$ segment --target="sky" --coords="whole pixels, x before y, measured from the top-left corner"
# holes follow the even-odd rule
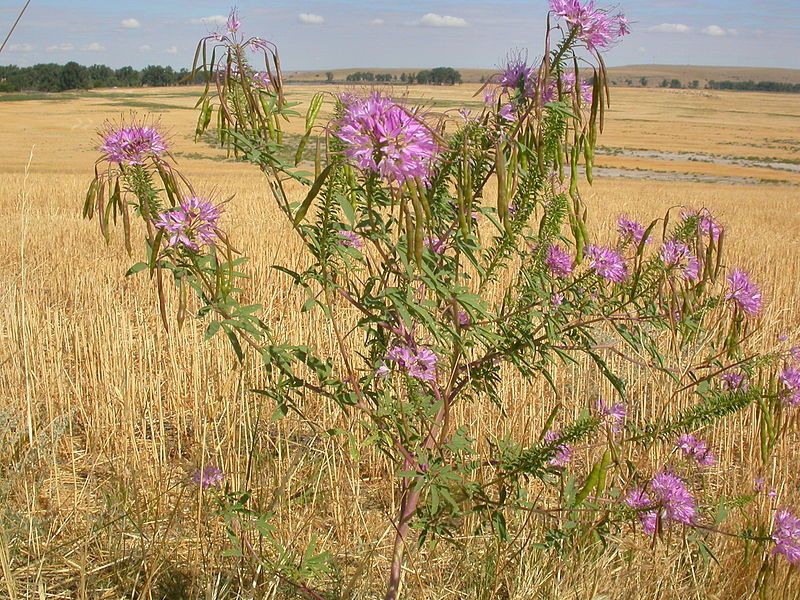
[[[284,70],[313,70],[354,67],[423,68],[438,66],[493,68],[502,64],[510,51],[526,53],[531,60],[540,57],[548,4],[546,0],[399,0],[243,0],[222,2],[213,0],[33,0],[0,58],[0,64],[30,65],[43,62],[94,64],[141,67],[151,64],[171,65],[176,68],[190,67],[198,39],[217,29],[224,29],[224,18],[234,4],[238,7],[244,33],[265,38],[278,45]],[[632,23],[632,33],[605,55],[608,65],[651,64],[750,66],[800,68],[800,0],[612,0],[612,7],[625,13]],[[0,0],[0,32],[4,38],[25,0]]]

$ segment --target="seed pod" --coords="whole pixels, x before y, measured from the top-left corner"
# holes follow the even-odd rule
[[[412,202],[415,216],[414,223],[415,228],[414,235],[414,258],[421,269],[423,260],[425,224],[424,213],[420,200],[412,195]]]
[[[508,201],[506,195],[507,175],[505,158],[501,144],[498,140],[495,151],[497,180],[497,211],[500,219],[504,224],[507,217]]]
[[[586,178],[589,184],[593,184],[593,161],[594,151],[591,143],[590,143],[585,138],[583,147],[584,151],[585,166],[586,172]]]

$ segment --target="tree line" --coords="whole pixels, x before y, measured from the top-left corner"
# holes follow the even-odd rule
[[[118,87],[132,87],[151,86],[156,87],[191,84],[204,82],[203,73],[197,73],[194,78],[189,78],[190,72],[187,68],[176,70],[169,66],[151,65],[139,70],[129,66],[116,69],[103,65],[94,65],[87,67],[74,62],[69,62],[64,65],[51,63],[34,65],[29,67],[7,66],[0,66],[0,92],[17,92],[24,91],[57,92],[84,89]]]
[[[437,68],[408,73],[403,72],[400,76],[387,73],[375,73],[368,71],[360,71],[349,74],[346,78],[346,82],[366,82],[416,84],[429,85],[453,85],[462,83],[462,76],[460,72],[450,67],[437,67]],[[334,82],[333,73],[329,72],[326,75],[328,82]]]

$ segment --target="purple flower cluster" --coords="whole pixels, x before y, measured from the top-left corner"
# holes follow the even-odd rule
[[[668,526],[673,522],[689,525],[693,525],[697,512],[694,498],[681,478],[667,471],[662,471],[655,475],[649,484],[649,491],[640,488],[632,490],[624,501],[632,508],[640,510],[639,518],[645,533],[652,535],[657,532],[659,520],[662,527]]]
[[[419,178],[427,182],[438,147],[430,130],[418,117],[386,97],[376,93],[365,99],[350,97],[344,103],[344,114],[335,125],[335,135],[344,143],[344,155],[361,169],[378,173],[388,184],[399,184]]]
[[[550,0],[550,8],[556,15],[565,19],[569,25],[575,32],[576,37],[585,43],[590,50],[602,49],[607,48],[619,38],[630,33],[628,22],[623,14],[610,15],[605,10],[597,8],[593,0],[583,3],[579,0]]]
[[[360,250],[364,247],[364,242],[361,236],[354,232],[350,230],[343,229],[338,232],[339,237],[341,238],[341,242],[342,246],[353,248]]]
[[[717,242],[722,231],[722,227],[707,209],[703,209],[699,211],[695,210],[684,211],[681,215],[683,220],[686,221],[691,218],[697,218],[697,230],[701,235],[710,237],[715,242]]]
[[[502,89],[513,95],[517,93],[528,98],[533,98],[535,93],[536,81],[536,74],[535,69],[520,58],[516,58],[509,61],[497,81]]]
[[[141,165],[149,158],[159,159],[168,149],[165,139],[155,127],[142,124],[116,128],[109,128],[103,135],[103,142],[100,149],[108,163],[128,166]]]
[[[668,240],[662,247],[660,253],[660,257],[667,270],[671,271],[676,268],[685,281],[695,281],[699,280],[700,263],[696,256],[692,254],[689,248],[685,243],[675,240]]]
[[[620,283],[626,280],[628,276],[627,266],[621,255],[613,249],[597,246],[588,246],[586,249],[586,256],[589,260],[589,267],[599,276],[611,282]]]
[[[433,351],[427,348],[414,345],[396,344],[389,349],[386,359],[394,362],[408,373],[410,377],[423,381],[432,382],[436,381],[436,368],[438,357]]]
[[[154,225],[158,229],[162,230],[167,241],[166,246],[174,248],[182,247],[195,252],[199,251],[201,246],[212,245],[218,240],[217,229],[217,224],[222,212],[221,208],[207,200],[195,197],[185,197],[179,205],[160,214]]]
[[[498,112],[498,116],[508,121],[516,121],[516,116],[513,105],[511,103],[507,103],[502,106]]]
[[[601,400],[599,400],[597,406],[598,412],[604,420],[610,427],[612,432],[615,434],[619,433],[622,429],[627,415],[627,406],[623,403],[618,403],[608,406]]]
[[[790,366],[786,366],[782,371],[780,375],[780,381],[784,388],[781,398],[784,403],[792,407],[800,406],[800,369]]]
[[[581,80],[578,84],[578,90],[583,105],[591,106],[593,99],[593,89],[591,84],[585,80]],[[573,71],[567,71],[561,76],[562,89],[564,93],[571,94],[575,91],[576,81],[576,73]]]
[[[700,466],[713,466],[716,462],[716,458],[710,450],[706,442],[689,434],[684,434],[679,437],[676,443],[676,448],[682,451],[684,456],[693,460]]]
[[[743,312],[749,316],[756,316],[761,310],[763,302],[762,294],[758,287],[750,281],[748,274],[739,269],[735,269],[727,278],[729,289],[725,299],[731,301]]]
[[[640,223],[630,219],[625,215],[621,215],[617,221],[617,229],[623,243],[628,244],[632,243],[638,246],[643,242],[646,230],[644,226]],[[645,241],[649,244],[649,239]]]
[[[565,278],[570,276],[573,271],[572,257],[558,245],[552,244],[548,247],[546,256],[544,262],[554,277]]]
[[[440,255],[444,254],[448,247],[448,241],[446,238],[442,238],[433,236],[426,236],[423,241],[425,247],[435,254]]]
[[[228,32],[231,33],[235,33],[240,29],[241,23],[236,9],[232,9],[229,14],[226,24]]]
[[[746,392],[749,387],[744,373],[728,372],[721,375],[720,378],[723,383],[723,390],[731,392]]]
[[[800,519],[789,511],[784,509],[777,512],[774,519],[774,528],[771,538],[776,543],[772,551],[773,556],[779,554],[784,556],[789,563],[800,568]]]
[[[222,470],[215,466],[212,465],[208,465],[203,468],[196,471],[192,477],[192,481],[202,489],[205,490],[211,487],[219,487],[224,480],[225,476]]]
[[[271,82],[268,72],[257,72],[252,75],[252,80],[253,86],[259,89],[267,89]]]
[[[567,466],[571,462],[572,454],[572,448],[566,444],[559,444],[555,447],[555,451],[553,456],[548,463],[551,466],[562,468]],[[547,444],[551,444],[557,441],[560,437],[560,433],[552,430],[545,434],[544,440]]]

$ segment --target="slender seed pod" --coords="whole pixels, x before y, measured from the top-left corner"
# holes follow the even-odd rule
[[[424,182],[420,178],[416,178],[415,182],[414,191],[415,196],[418,198],[421,204],[425,215],[428,221],[432,220],[432,214],[429,203],[428,194],[428,189]]]
[[[412,195],[412,202],[414,210],[414,224],[415,228],[414,235],[414,256],[418,266],[421,267],[423,258],[425,225],[424,210],[420,201],[419,198]]]
[[[320,141],[318,137],[316,145],[315,158],[315,179],[319,178],[321,170],[321,150]]]
[[[458,185],[456,197],[457,201],[457,209],[459,225],[462,235],[467,236],[469,233],[469,229],[465,215],[466,210],[465,205],[463,188]]]
[[[501,143],[499,140],[496,145],[495,157],[497,178],[497,210],[499,219],[504,223],[507,217],[508,200],[506,196],[507,176],[505,158]]]

